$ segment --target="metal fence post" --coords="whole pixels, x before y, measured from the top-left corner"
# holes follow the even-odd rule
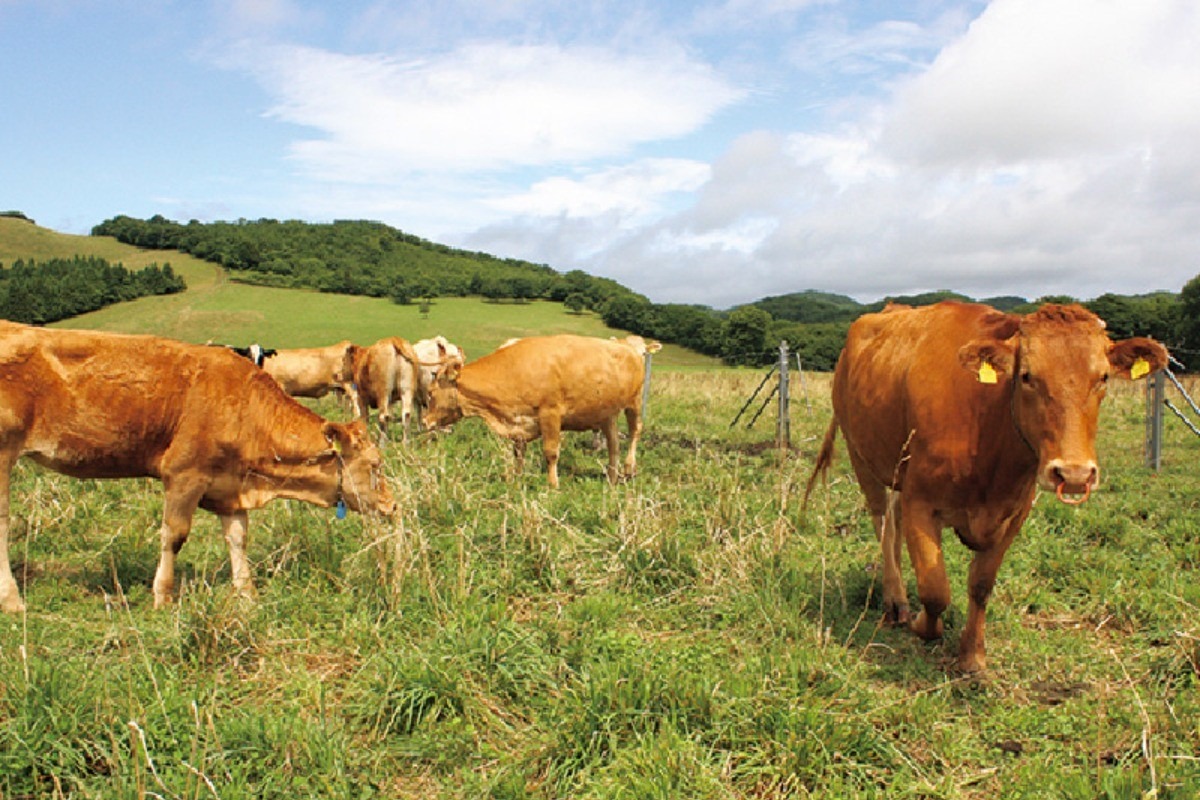
[[[1156,472],[1161,469],[1162,451],[1163,411],[1165,396],[1165,371],[1161,370],[1148,378],[1146,385],[1146,435],[1145,454],[1147,467]]]
[[[779,415],[777,425],[777,446],[781,449],[790,450],[789,380],[788,366],[788,344],[784,339],[779,346]]]
[[[644,356],[644,377],[642,395],[642,409],[641,418],[644,425],[648,417],[651,381],[653,354],[647,351]]]

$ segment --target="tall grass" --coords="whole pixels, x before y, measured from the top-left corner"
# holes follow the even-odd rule
[[[510,452],[476,421],[387,450],[388,471],[405,511],[393,526],[282,501],[252,515],[250,551],[260,596],[252,605],[233,598],[219,525],[202,515],[180,558],[181,593],[173,609],[155,612],[148,591],[158,547],[159,488],[150,481],[76,482],[22,463],[15,475],[13,559],[29,606],[25,615],[0,619],[0,797],[794,798],[1196,797],[1200,792],[1200,661],[1197,442],[1181,425],[1168,423],[1167,465],[1157,476],[1140,466],[1142,396],[1136,387],[1117,387],[1102,410],[1103,489],[1077,510],[1042,497],[1002,568],[989,613],[989,674],[965,679],[952,670],[965,609],[966,551],[950,536],[945,543],[954,596],[945,641],[929,644],[880,625],[877,548],[843,454],[803,520],[797,503],[828,416],[828,379],[807,375],[808,402],[793,402],[793,452],[785,456],[772,447],[773,422],[728,427],[760,375],[725,370],[657,373],[637,479],[610,487],[590,435],[568,434],[561,463],[562,490],[549,492],[538,458],[513,475]]]

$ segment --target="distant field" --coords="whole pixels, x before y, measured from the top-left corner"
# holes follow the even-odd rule
[[[7,265],[17,258],[36,259],[92,254],[134,269],[152,263],[168,263],[188,281],[189,290],[178,295],[144,298],[59,322],[55,326],[133,333],[149,333],[196,342],[214,341],[233,344],[257,342],[273,347],[319,346],[346,339],[365,345],[387,335],[416,340],[440,334],[466,349],[471,360],[485,354],[510,337],[571,333],[595,336],[626,335],[607,327],[595,314],[570,314],[561,304],[541,301],[523,304],[485,302],[476,298],[438,298],[424,317],[417,305],[400,306],[386,299],[327,294],[314,291],[256,287],[229,282],[218,267],[174,251],[142,251],[107,238],[59,234],[16,219],[0,218],[0,261]],[[667,345],[654,361],[661,367],[713,367],[720,362],[685,349]]]

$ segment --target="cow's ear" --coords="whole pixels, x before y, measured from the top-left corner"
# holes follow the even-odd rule
[[[1165,347],[1155,340],[1145,337],[1134,337],[1113,344],[1109,351],[1108,358],[1116,376],[1123,378],[1136,380],[1166,367],[1168,363],[1169,356]]]
[[[333,449],[340,453],[348,449],[352,443],[353,437],[350,428],[352,426],[328,421],[323,424],[322,433]],[[361,423],[361,420],[355,420],[354,423]]]
[[[439,382],[453,383],[457,380],[461,366],[456,359],[451,359],[438,371],[437,378]]]
[[[998,383],[1001,377],[1011,374],[1015,358],[1015,347],[1007,340],[989,340],[972,341],[959,349],[958,356],[961,366],[969,372],[975,374],[980,383],[991,384]]]

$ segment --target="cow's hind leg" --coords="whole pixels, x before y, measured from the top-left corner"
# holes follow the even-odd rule
[[[164,607],[172,602],[175,585],[175,558],[189,535],[195,510],[204,491],[198,486],[187,489],[178,488],[167,488],[166,494],[163,523],[160,529],[160,557],[153,583],[154,604],[156,609]]]
[[[9,516],[10,494],[10,477],[12,462],[0,465],[0,610],[10,613],[20,613],[25,607],[20,595],[19,588],[12,573],[9,557]]]
[[[643,427],[642,416],[640,406],[625,408],[625,415],[630,442],[624,465],[625,473],[629,478],[635,476],[637,470],[636,466],[637,450]]]
[[[902,625],[908,623],[910,615],[906,590],[903,579],[900,528],[898,523],[900,512],[899,493],[888,489],[874,477],[852,448],[848,447],[850,460],[866,502],[877,540],[880,544],[883,591],[884,622],[891,625]]]
[[[603,422],[602,432],[606,441],[608,458],[606,473],[610,483],[617,483],[621,477],[618,469],[619,453],[619,440],[618,419],[616,414]]]
[[[228,545],[231,565],[231,578],[234,591],[238,594],[251,599],[255,595],[252,574],[246,554],[246,548],[248,525],[248,514],[244,510],[220,517],[225,539]]]
[[[543,454],[547,465],[548,479],[550,487],[555,489],[559,487],[558,467],[561,439],[561,420],[556,413],[542,413],[539,418],[539,424],[542,440]]]

